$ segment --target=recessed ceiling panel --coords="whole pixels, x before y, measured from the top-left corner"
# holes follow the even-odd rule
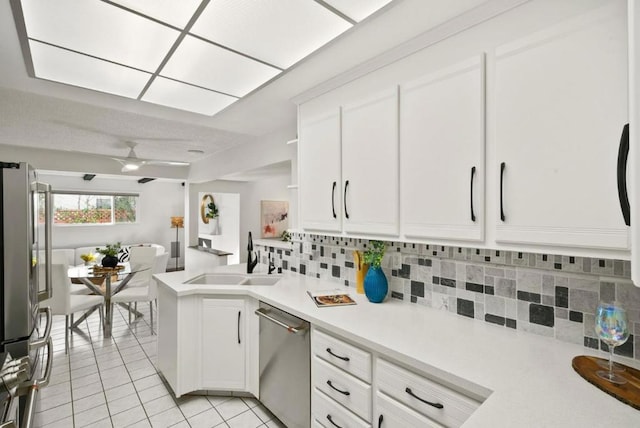
[[[182,29],[184,28],[202,1],[200,0],[111,0],[115,3],[119,4],[143,14],[152,17],[161,21]]]
[[[343,32],[351,28],[351,24],[312,0],[217,0],[210,2],[190,31],[202,37],[282,68],[287,68],[319,48]]]
[[[355,21],[359,22],[367,17],[387,4],[391,2],[391,0],[323,0],[328,4],[332,6]]]
[[[239,97],[243,96],[278,74],[280,70],[250,59],[191,36],[187,35],[160,73],[161,75]]]
[[[29,44],[36,77],[131,98],[137,98],[151,76],[150,74],[79,54],[67,51],[31,40]]]
[[[170,80],[158,76],[153,82],[141,100],[149,102],[179,109],[207,115],[213,115],[223,109],[237,100],[236,98],[192,86]]]
[[[60,0],[23,0],[22,4],[28,37],[88,54],[147,71],[154,72],[157,68],[179,35],[177,31],[104,2],[100,1]]]

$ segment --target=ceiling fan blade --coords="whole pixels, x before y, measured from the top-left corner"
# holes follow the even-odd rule
[[[174,161],[150,160],[146,160],[143,162],[147,165],[155,165],[176,166],[187,166],[191,165],[188,162]]]

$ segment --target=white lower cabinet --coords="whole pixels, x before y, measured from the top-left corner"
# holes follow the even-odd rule
[[[468,417],[479,407],[480,403],[439,383],[378,357],[375,374],[378,391],[412,408],[423,415],[437,422],[449,427],[460,427]]]
[[[246,345],[247,339],[243,329],[246,323],[245,299],[228,299],[204,298],[201,303],[202,317],[202,327],[200,337],[202,348],[200,355],[202,388],[207,389],[241,390],[245,388]]]
[[[376,403],[377,413],[375,419],[375,428],[407,428],[411,427],[432,428],[442,428],[442,426],[398,402],[379,392],[376,395]]]
[[[375,352],[312,327],[312,421],[325,428],[342,427],[410,428],[419,427],[460,427],[479,406],[480,402],[460,392],[433,380],[427,374],[379,357]]]
[[[167,291],[165,287],[159,287],[158,294],[159,313],[158,326],[158,368],[171,387],[176,397],[196,391],[208,390],[226,392],[236,391],[250,393],[258,397],[258,341],[259,327],[257,317],[253,313],[259,304],[255,299],[242,296],[206,296],[196,295],[179,297]]]
[[[313,388],[312,399],[312,418],[322,423],[325,427],[330,428],[338,427],[341,428],[370,428],[371,424],[363,420],[315,388]]]

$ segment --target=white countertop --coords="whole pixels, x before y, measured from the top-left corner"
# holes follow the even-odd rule
[[[182,284],[203,271],[187,270],[154,275],[160,284],[178,295],[236,294],[247,295],[282,309],[332,333],[351,339],[381,354],[408,364],[487,399],[465,423],[463,427],[591,427],[595,426],[640,427],[640,412],[599,390],[580,377],[571,366],[571,359],[579,354],[606,357],[604,353],[560,341],[467,318],[444,311],[388,299],[382,304],[370,304],[364,295],[358,295],[353,288],[346,288],[337,283],[319,280],[289,272],[275,286],[231,286]],[[358,305],[326,308],[318,308],[307,294],[308,290],[327,290],[337,288],[348,291]],[[220,267],[208,271],[222,273],[246,273],[246,264]],[[639,364],[634,360],[616,357],[618,361],[640,369]]]

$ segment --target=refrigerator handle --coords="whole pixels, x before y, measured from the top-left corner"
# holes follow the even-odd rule
[[[40,301],[46,300],[52,297],[52,269],[51,265],[52,251],[52,201],[51,186],[45,183],[37,182],[35,183],[37,192],[44,193],[45,197],[45,247],[45,291],[38,294],[39,300]]]

